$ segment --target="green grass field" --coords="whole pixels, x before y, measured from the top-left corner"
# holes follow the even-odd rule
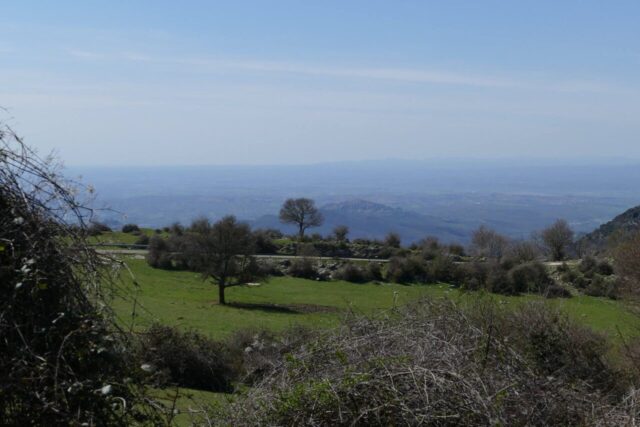
[[[481,297],[496,299],[506,305],[515,307],[522,302],[542,298],[530,295],[517,297],[472,293],[464,293],[443,284],[426,285],[368,284],[356,284],[345,282],[319,282],[288,277],[278,277],[258,286],[248,286],[229,288],[227,294],[228,307],[217,304],[217,287],[209,282],[203,282],[198,274],[191,272],[158,270],[150,267],[142,259],[126,259],[138,283],[137,300],[140,305],[136,308],[135,329],[142,329],[155,321],[188,329],[193,329],[215,338],[222,338],[237,330],[247,328],[265,328],[273,330],[280,330],[295,324],[317,327],[329,327],[337,325],[348,309],[359,313],[370,314],[415,300],[424,295],[440,298],[447,297],[463,304]],[[626,336],[640,335],[640,318],[629,311],[623,302],[587,296],[578,296],[568,299],[549,300],[549,303],[557,306],[582,323],[617,338],[619,330]],[[133,304],[130,300],[116,299],[113,303],[116,313],[124,324],[131,324]],[[125,285],[131,290],[135,289],[130,279],[125,279]]]
[[[401,304],[419,298],[421,294],[433,292],[436,287],[368,284],[353,284],[345,282],[322,282],[284,277],[273,278],[260,286],[252,287],[245,286],[229,288],[226,292],[228,306],[220,306],[217,301],[217,287],[209,282],[203,282],[197,273],[159,270],[149,267],[144,260],[127,259],[139,285],[138,299],[145,310],[138,310],[137,328],[146,327],[154,321],[197,330],[213,337],[223,337],[238,329],[258,327],[279,330],[295,324],[324,327],[337,325],[344,312],[349,309],[357,312],[366,313],[393,307],[394,303]],[[132,302],[116,298],[114,307],[120,319],[125,322],[131,322]],[[233,303],[247,304],[245,307],[233,307]],[[133,289],[128,279],[128,286]]]
[[[135,328],[141,331],[155,321],[165,324],[198,331],[213,338],[224,338],[236,330],[248,328],[265,328],[277,331],[296,324],[314,327],[335,327],[348,310],[366,314],[371,314],[427,296],[452,299],[463,305],[482,298],[489,298],[514,309],[524,302],[543,299],[532,295],[511,297],[475,292],[464,293],[443,284],[405,286],[394,284],[356,284],[345,282],[322,282],[284,277],[273,278],[260,286],[233,287],[227,290],[227,301],[232,305],[222,306],[217,303],[217,287],[202,281],[197,273],[154,269],[148,266],[145,260],[128,258],[126,260],[138,282]],[[620,342],[619,330],[625,337],[640,335],[640,318],[630,312],[622,302],[586,296],[578,296],[568,299],[547,300],[549,304],[557,306],[581,323],[608,334],[616,342]],[[157,398],[169,408],[173,406],[175,392],[179,393],[175,402],[176,415],[171,425],[186,426],[194,422],[206,424],[201,412],[203,405],[225,405],[235,396],[195,390],[170,388],[155,391]],[[118,297],[112,302],[116,313],[124,324],[131,324],[133,302]],[[131,279],[125,276],[124,285],[131,291],[136,289]],[[245,306],[233,306],[234,302]]]

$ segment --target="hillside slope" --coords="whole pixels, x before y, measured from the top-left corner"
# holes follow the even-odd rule
[[[614,219],[602,225],[592,232],[586,235],[579,240],[578,244],[590,251],[597,252],[601,252],[614,245],[621,240],[624,239],[632,234],[640,231],[640,206],[636,206],[615,217]]]

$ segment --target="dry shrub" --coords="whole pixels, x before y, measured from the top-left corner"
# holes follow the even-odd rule
[[[73,189],[64,181],[51,162],[42,160],[16,137],[9,128],[0,128],[0,425],[129,425],[135,421],[152,420],[153,414],[147,411],[145,390],[134,381],[138,372],[128,357],[126,335],[119,330],[103,303],[110,292],[117,290],[107,268],[112,264],[92,251],[85,240],[90,213],[75,198]]]
[[[608,363],[606,357],[609,347],[606,337],[578,324],[558,309],[553,309],[541,302],[527,304],[505,315],[501,330],[505,337],[535,364],[536,370],[545,375],[564,378],[567,382],[582,381],[604,390],[613,388],[617,381],[617,375]]]
[[[239,355],[242,361],[242,371],[238,381],[248,385],[254,385],[261,381],[277,367],[284,356],[295,349],[314,339],[314,331],[298,324],[278,334],[262,329],[243,329],[235,332],[225,340],[225,344],[231,353]]]
[[[606,424],[607,416],[621,421],[638,407],[627,409],[611,405],[611,383],[605,378],[613,372],[603,360],[605,348],[598,336],[576,327],[542,305],[525,308],[520,313],[509,315],[487,302],[470,311],[463,311],[451,303],[425,300],[380,319],[356,317],[347,320],[338,331],[317,334],[315,338],[292,350],[265,379],[221,416],[225,423],[236,425],[453,425],[565,425]]]

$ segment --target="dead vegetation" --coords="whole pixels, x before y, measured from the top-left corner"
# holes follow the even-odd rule
[[[115,326],[103,302],[105,294],[115,289],[104,263],[85,242],[86,229],[91,213],[80,204],[74,191],[61,177],[52,161],[41,159],[32,151],[7,127],[0,127],[0,425],[128,425],[134,421],[152,421],[155,416],[151,406],[147,405],[143,386],[134,381],[137,371],[126,353],[127,337]]]
[[[257,385],[228,411],[214,416],[234,425],[432,425],[437,426],[460,425],[633,425],[640,412],[637,391],[630,387],[630,377],[612,366],[607,357],[607,341],[601,336],[573,323],[566,317],[542,304],[532,304],[515,313],[502,310],[490,302],[481,302],[472,309],[463,310],[448,302],[425,300],[377,319],[355,317],[349,320],[336,332],[316,334],[281,358]]]

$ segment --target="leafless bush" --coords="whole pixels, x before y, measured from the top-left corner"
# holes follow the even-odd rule
[[[130,364],[126,349],[127,340],[111,317],[103,301],[116,290],[109,267],[86,243],[87,225],[91,219],[91,211],[84,208],[77,200],[75,191],[60,175],[56,166],[51,159],[42,160],[7,127],[0,128],[0,425],[126,425],[152,415],[147,409],[144,388],[133,381],[138,369]]]
[[[511,317],[491,304],[483,303],[471,312],[461,310],[451,303],[426,300],[378,319],[357,317],[349,320],[337,331],[318,334],[284,358],[267,377],[227,412],[219,415],[224,422],[236,425],[429,425],[437,426],[462,425],[609,425],[607,416],[620,420],[631,420],[629,413],[637,413],[636,394],[628,395],[629,408],[613,405],[609,382],[602,379],[612,372],[602,359],[605,351],[598,337],[575,327],[541,305],[522,312],[519,317]],[[563,332],[560,327],[567,327],[569,332]]]
[[[622,292],[627,295],[637,298],[640,293],[640,232],[637,232],[618,245],[614,251],[614,261],[616,273],[620,276]]]

